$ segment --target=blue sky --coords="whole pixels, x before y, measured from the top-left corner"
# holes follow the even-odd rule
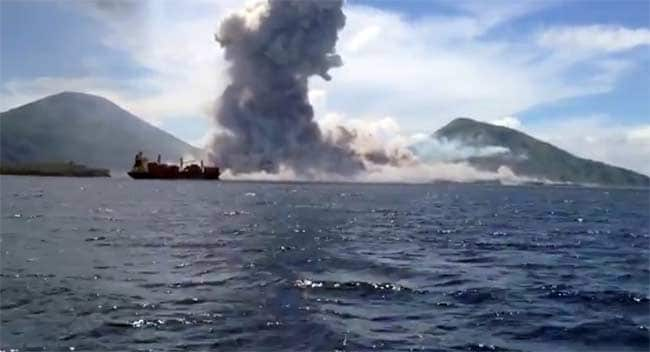
[[[650,173],[650,16],[650,1],[509,1],[349,0],[344,7],[348,20],[337,47],[346,65],[331,72],[332,82],[312,79],[310,96],[319,120],[370,124],[387,119],[395,122],[401,135],[430,133],[458,115],[509,125],[556,144],[576,154]],[[194,144],[204,143],[216,128],[211,117],[215,101],[228,81],[223,53],[212,38],[220,19],[241,6],[239,1],[153,1],[131,2],[1,1],[0,39],[1,111],[62,90],[77,90],[103,95],[145,119]]]

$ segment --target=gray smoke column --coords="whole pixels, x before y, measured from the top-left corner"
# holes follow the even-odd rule
[[[232,82],[225,90],[218,103],[216,115],[217,122],[225,131],[215,137],[212,147],[212,153],[216,163],[236,173],[263,171],[275,173],[284,165],[303,175],[325,172],[341,174],[352,174],[364,169],[360,156],[345,143],[336,143],[325,137],[314,120],[314,112],[308,100],[308,78],[317,75],[326,80],[330,79],[328,69],[342,65],[341,58],[334,52],[339,32],[345,25],[345,16],[342,10],[343,0],[268,0],[242,12],[231,15],[222,21],[215,38],[225,49],[225,56],[232,66],[228,69]]]

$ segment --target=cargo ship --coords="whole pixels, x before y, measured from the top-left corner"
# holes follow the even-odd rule
[[[194,164],[190,164],[184,167],[183,158],[180,158],[180,165],[161,163],[161,157],[159,154],[156,162],[151,162],[140,152],[136,155],[134,164],[128,175],[134,179],[197,179],[218,180],[220,176],[220,169],[217,167],[208,167],[203,165],[202,159],[200,165]]]

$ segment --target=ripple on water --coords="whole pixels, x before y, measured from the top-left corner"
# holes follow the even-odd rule
[[[453,292],[449,295],[459,302],[466,304],[481,304],[491,302],[500,302],[504,301],[505,295],[505,290],[500,288],[488,287],[480,287],[476,288],[470,288]]]
[[[453,347],[454,350],[462,351],[477,352],[519,352],[520,350],[506,348],[491,344],[475,343],[471,344],[456,346]]]
[[[650,312],[650,298],[640,294],[622,290],[613,290],[595,291],[579,290],[567,285],[545,285],[540,288],[544,293],[541,298],[558,300],[569,303],[576,303],[596,305],[610,308],[614,307],[623,308],[637,308],[642,309],[646,313]]]
[[[303,279],[294,281],[294,287],[309,290],[330,291],[353,292],[358,293],[363,296],[375,294],[396,293],[400,292],[418,294],[425,294],[427,291],[408,288],[394,283],[377,283],[358,281],[347,282],[327,281],[314,281],[307,279]]]
[[[515,335],[516,339],[526,340],[533,339],[543,341],[550,341],[565,340],[595,346],[609,346],[624,345],[646,350],[650,349],[650,334],[647,327],[638,325],[628,319],[616,319],[597,321],[592,321],[572,326],[548,325],[544,325],[527,332]]]

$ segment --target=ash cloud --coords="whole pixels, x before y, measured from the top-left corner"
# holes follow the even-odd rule
[[[221,24],[215,38],[225,49],[225,56],[231,65],[229,69],[231,84],[226,88],[217,105],[216,120],[225,131],[215,136],[211,150],[215,162],[230,170],[233,174],[256,172],[278,173],[282,167],[289,167],[298,174],[307,175],[318,172],[323,172],[348,175],[364,170],[363,158],[344,142],[335,143],[323,134],[314,120],[314,111],[308,99],[308,78],[317,75],[326,80],[332,79],[328,72],[332,68],[342,65],[342,59],[334,52],[338,34],[345,24],[345,16],[342,10],[343,0],[322,1],[312,0],[289,1],[283,0],[268,0],[226,18]]]
[[[345,25],[342,0],[267,0],[228,17],[222,21],[214,39],[224,48],[226,60],[230,62],[229,73],[231,82],[217,102],[215,118],[222,131],[214,136],[210,149],[212,161],[224,169],[224,178],[267,180],[297,180],[375,182],[429,182],[437,180],[462,181],[499,180],[514,182],[520,179],[505,167],[495,173],[480,171],[463,162],[454,162],[450,155],[436,160],[420,159],[412,139],[402,134],[394,120],[386,118],[373,123],[325,116],[317,121],[308,96],[308,80],[315,75],[330,81],[329,70],[342,65],[342,61],[335,51],[338,33]],[[455,145],[449,146],[434,142],[435,146],[428,146],[440,152],[454,154],[500,153],[505,150],[466,150]]]

